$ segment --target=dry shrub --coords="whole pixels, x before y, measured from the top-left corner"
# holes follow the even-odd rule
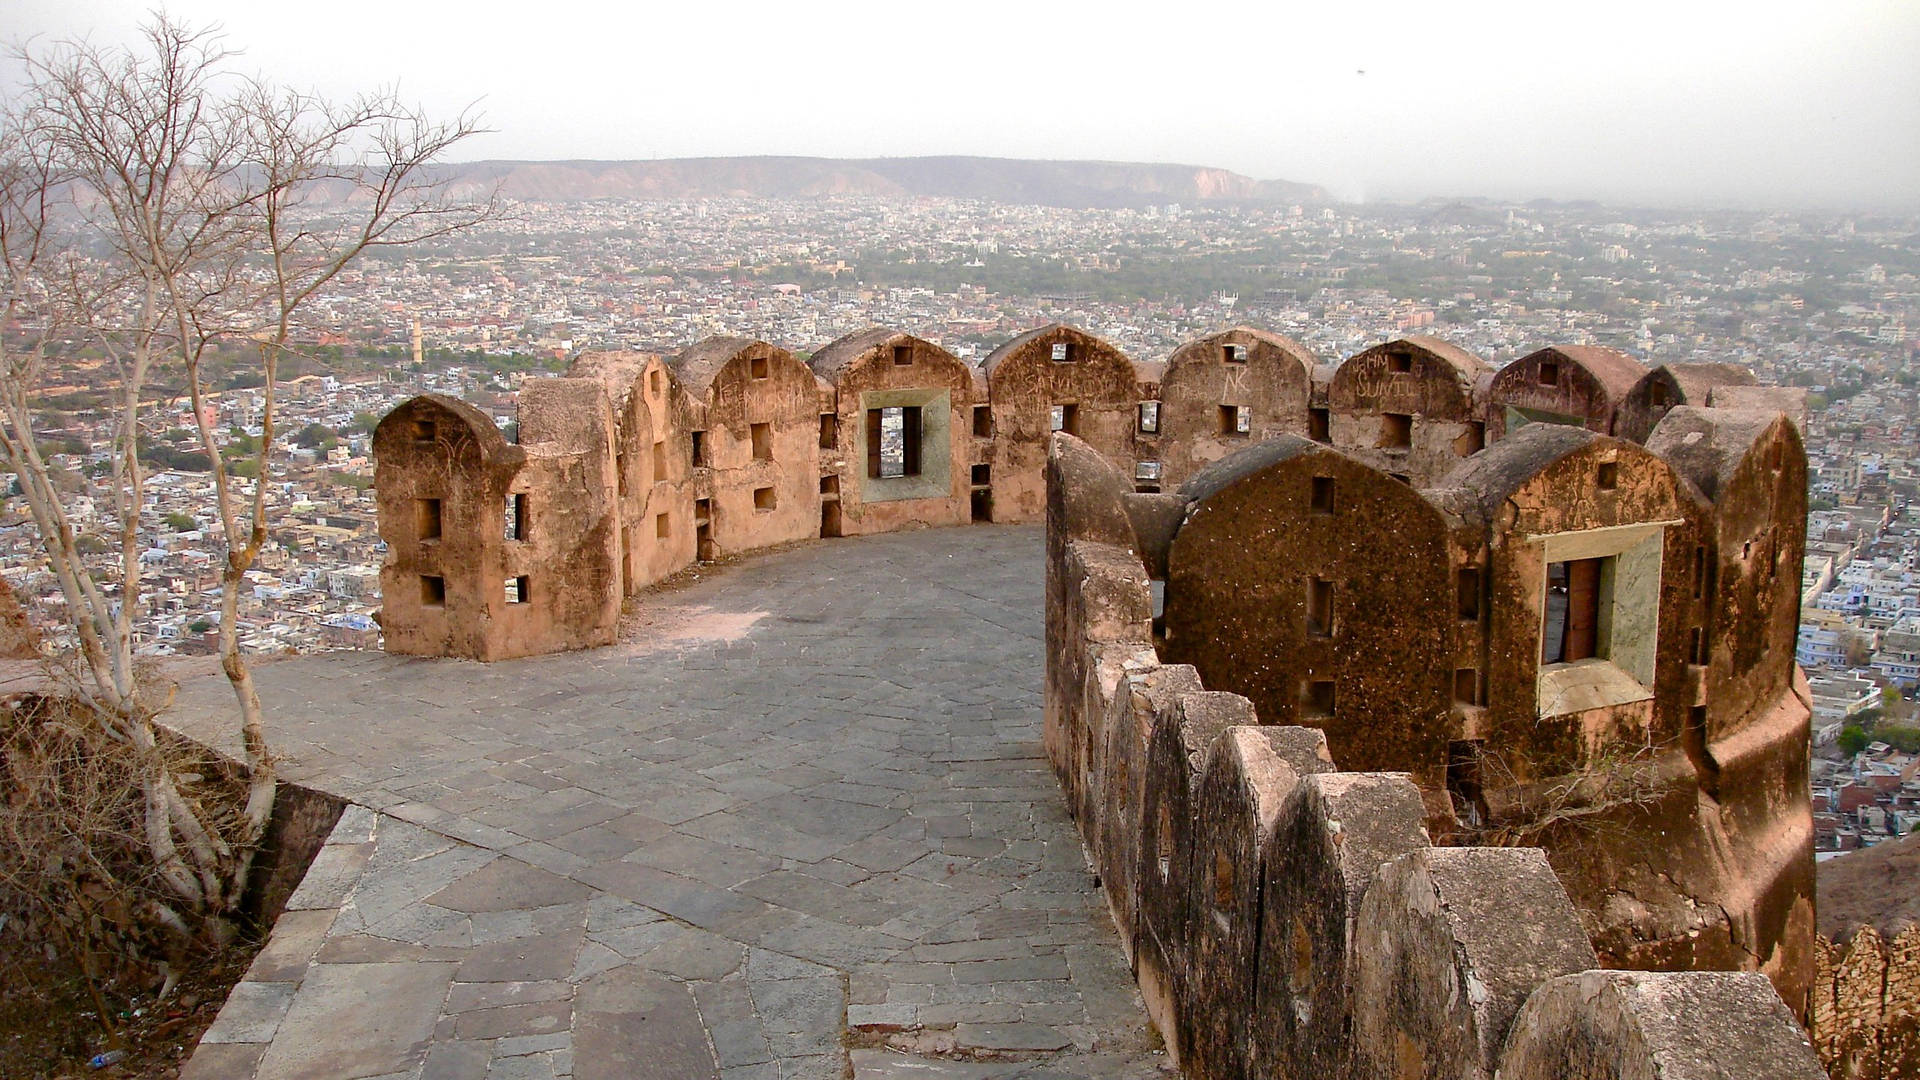
[[[245,790],[223,763],[186,743],[168,739],[146,754],[109,736],[84,704],[66,697],[18,696],[0,707],[0,912],[7,920],[6,934],[16,934],[52,959],[72,963],[91,981],[145,978],[163,963],[176,967],[215,936],[207,927],[179,926],[172,897],[156,871],[146,843],[142,776],[164,767],[222,835],[237,835]]]

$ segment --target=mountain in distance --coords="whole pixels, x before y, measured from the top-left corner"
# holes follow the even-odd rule
[[[1258,180],[1223,169],[1172,164],[1008,159],[958,156],[857,159],[761,156],[622,161],[484,161],[438,165],[437,172],[459,197],[473,197],[497,186],[505,197],[527,201],[563,202],[608,198],[678,200],[709,198],[801,199],[834,196],[894,198],[939,197],[1070,208],[1119,208],[1180,203],[1186,205],[1233,203],[1325,203],[1330,198],[1317,186],[1278,180]]]

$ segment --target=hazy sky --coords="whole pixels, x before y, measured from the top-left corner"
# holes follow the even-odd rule
[[[1479,194],[1509,197],[1594,197],[1623,203],[1920,208],[1920,0],[1529,0],[1525,2],[1178,2],[1141,5],[998,0],[786,3],[348,0],[173,0],[168,10],[193,24],[221,23],[249,68],[335,95],[398,79],[403,93],[443,116],[477,100],[493,133],[472,141],[464,157],[603,159],[762,154],[893,156],[945,153],[1182,162],[1322,184],[1344,199]],[[151,4],[118,0],[0,0],[0,34],[123,38]]]

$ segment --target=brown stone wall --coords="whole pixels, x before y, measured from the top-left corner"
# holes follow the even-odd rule
[[[973,428],[973,370],[945,349],[907,334],[874,335],[855,357],[831,375],[836,430],[833,448],[821,450],[834,464],[822,472],[837,477],[841,536],[852,536],[910,528],[964,524],[971,520],[970,495],[975,454]],[[919,478],[869,479],[867,409],[900,405],[920,406],[924,414]],[[931,415],[944,399],[943,417]],[[934,483],[944,473],[945,485]]]
[[[375,481],[380,536],[389,549],[381,571],[382,601],[380,616],[387,651],[404,654],[489,659],[499,643],[493,613],[502,596],[505,566],[503,559],[506,495],[526,463],[525,450],[509,444],[485,414],[464,403],[430,393],[404,402],[384,417],[374,433]]]
[[[1233,470],[1204,475],[1188,486],[1194,501],[1170,548],[1162,652],[1169,662],[1193,664],[1208,687],[1246,695],[1269,723],[1310,725],[1324,729],[1335,757],[1351,767],[1407,769],[1437,787],[1446,762],[1453,673],[1453,587],[1444,517],[1422,494],[1345,454],[1296,437],[1280,436],[1226,463]],[[1331,592],[1322,598],[1332,625],[1311,625],[1315,588]],[[1331,682],[1331,702],[1314,700],[1308,684]],[[1315,485],[1320,485],[1324,509],[1314,508]]]
[[[1159,434],[1139,436],[1144,457],[1157,456],[1162,465],[1161,490],[1173,491],[1199,470],[1251,444],[1278,434],[1307,435],[1307,409],[1313,360],[1303,347],[1286,339],[1244,326],[1185,344],[1170,357],[1159,383]],[[1242,434],[1232,431],[1232,418],[1223,405],[1250,409],[1249,432]],[[1244,350],[1244,360],[1231,360],[1235,347]]]
[[[1022,336],[989,357],[986,367],[993,420],[995,449],[992,471],[992,519],[996,522],[1038,521],[1046,504],[1044,470],[1053,404],[1072,404],[1076,410],[1078,438],[1131,474],[1138,387],[1133,365],[1118,349],[1100,339],[1070,327],[1056,325]],[[1071,359],[1063,362],[1050,359],[1054,344],[1068,345]]]
[[[714,374],[704,400],[705,451],[709,465],[695,471],[696,498],[711,499],[714,555],[729,556],[818,536],[820,520],[819,463],[819,392],[813,372],[785,349],[755,340],[742,346]],[[756,457],[754,430],[757,425],[766,425],[764,452]],[[763,493],[770,490],[772,506],[768,507]]]
[[[1476,381],[1492,373],[1482,362],[1455,361],[1415,341],[1399,340],[1378,345],[1353,356],[1340,365],[1328,387],[1329,426],[1332,445],[1352,451],[1385,472],[1408,477],[1415,485],[1433,484],[1484,443],[1483,415],[1474,398]],[[1411,417],[1403,449],[1390,445],[1399,440],[1387,432],[1389,416]]]
[[[520,395],[518,415],[527,464],[508,489],[508,497],[516,500],[517,531],[503,541],[503,568],[494,615],[497,637],[488,660],[611,644],[614,640],[622,593],[616,436],[612,404],[602,384],[593,379],[558,378],[527,381]],[[517,581],[518,602],[509,602],[508,579]],[[503,530],[508,524],[503,506]]]
[[[1547,422],[1575,423],[1599,434],[1612,434],[1615,404],[1605,387],[1589,370],[1554,349],[1543,349],[1511,362],[1493,377],[1486,409],[1488,442],[1504,438],[1510,429],[1508,409],[1528,410],[1561,418]],[[1523,417],[1514,427],[1537,421]]]
[[[1818,1053],[1833,1080],[1891,1080],[1920,1076],[1920,928],[1910,925],[1889,941],[1871,927],[1860,928],[1845,942],[1820,937],[1816,944],[1817,971],[1812,990],[1812,1029]]]

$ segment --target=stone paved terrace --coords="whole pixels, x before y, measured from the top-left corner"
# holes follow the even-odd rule
[[[824,542],[759,557],[642,601],[617,648],[487,665],[350,652],[263,664],[257,675],[286,777],[354,802],[186,1070],[185,1080],[383,1077],[723,1080],[1136,1078],[1170,1074],[1041,748],[1042,538],[1038,528],[973,527]],[[230,692],[216,675],[185,680],[167,720],[207,741],[231,742]]]

